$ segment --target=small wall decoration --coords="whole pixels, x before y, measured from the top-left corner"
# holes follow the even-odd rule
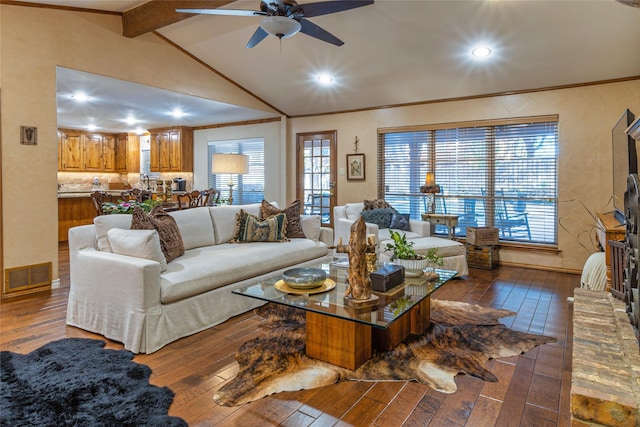
[[[37,127],[29,126],[21,126],[21,144],[26,145],[37,145]]]
[[[347,180],[365,180],[365,154],[347,154]]]

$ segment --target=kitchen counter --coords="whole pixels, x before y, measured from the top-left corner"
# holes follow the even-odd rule
[[[58,198],[73,198],[86,197],[90,198],[91,194],[95,191],[71,191],[67,192],[58,192]],[[116,196],[120,196],[123,190],[102,190],[102,191],[110,194]]]
[[[58,193],[58,199],[65,198],[78,198],[85,197],[89,198],[94,191],[70,191],[66,192],[62,191]],[[120,196],[124,190],[100,190],[106,193],[110,194],[114,196]],[[184,191],[172,191],[172,195],[179,195],[188,193],[190,192]],[[157,194],[153,192],[154,196]]]

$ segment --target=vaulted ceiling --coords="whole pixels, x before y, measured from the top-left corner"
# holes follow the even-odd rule
[[[309,19],[345,42],[343,46],[337,47],[300,33],[280,41],[272,35],[250,50],[244,46],[261,22],[261,17],[247,17],[176,14],[173,8],[209,5],[231,8],[260,10],[260,0],[222,1],[42,0],[36,2],[124,13],[124,32],[130,35],[152,31],[199,59],[284,114],[292,117],[492,94],[514,92],[629,78],[640,75],[640,8],[612,0],[558,1],[534,0],[470,0],[448,1],[414,0],[376,0],[374,4],[351,10]],[[471,48],[481,44],[490,46],[493,54],[481,61],[470,56]],[[331,73],[335,82],[330,86],[319,85],[315,78],[322,72]],[[260,116],[254,111],[246,111],[247,120]]]

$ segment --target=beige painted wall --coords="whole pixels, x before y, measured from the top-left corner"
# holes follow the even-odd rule
[[[285,206],[287,189],[286,182],[286,141],[283,136],[282,123],[286,123],[286,118],[282,117],[282,121],[242,126],[237,126],[200,130],[194,132],[194,184],[197,189],[207,188],[208,166],[207,146],[209,142],[220,141],[227,141],[241,139],[264,138],[265,158],[265,200],[275,201],[281,206]]]
[[[583,202],[591,211],[605,212],[613,209],[610,200],[612,189],[611,129],[627,107],[640,116],[640,80],[517,95],[501,96],[463,101],[457,101],[316,117],[290,119],[288,128],[289,158],[294,158],[295,140],[296,133],[336,129],[338,141],[338,168],[345,168],[347,154],[353,152],[353,143],[356,136],[360,139],[359,151],[366,154],[366,182],[347,182],[345,174],[338,177],[338,205],[377,197],[376,145],[378,128],[554,114],[559,114],[559,216],[570,232],[559,229],[559,254],[545,254],[502,249],[500,253],[501,261],[517,264],[541,266],[579,271],[592,250],[583,248],[579,241],[590,249],[594,222],[579,201]],[[288,169],[288,200],[295,199],[295,163],[290,162]]]
[[[2,171],[4,268],[8,268],[52,261],[55,279],[57,275],[57,209],[56,66],[61,66],[252,108],[274,112],[266,106],[151,34],[132,39],[122,38],[120,17],[116,16],[6,5],[0,7],[0,78],[2,118]],[[19,125],[38,126],[38,146],[23,146],[19,144]]]

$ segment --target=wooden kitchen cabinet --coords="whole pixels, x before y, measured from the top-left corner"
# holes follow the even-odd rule
[[[59,153],[58,166],[59,171],[92,172],[126,172],[128,168],[128,158],[127,154],[128,134],[118,135],[114,134],[88,133],[79,130],[59,129],[58,134]]]
[[[84,158],[84,171],[94,171],[98,172],[103,171],[104,167],[103,160],[103,136],[99,134],[87,134],[84,138],[84,148],[83,152]]]
[[[153,172],[193,172],[193,132],[191,128],[183,127],[178,128],[164,129],[159,129],[151,130],[150,146],[150,167]]]
[[[58,241],[68,241],[68,232],[70,228],[81,225],[92,224],[96,213],[91,197],[86,195],[82,196],[65,198],[58,198]]]
[[[115,135],[103,135],[103,145],[102,149],[103,155],[103,171],[111,172],[115,172],[117,170],[116,163],[117,152],[116,139]]]
[[[128,156],[129,134],[118,134],[115,139],[115,171],[120,172],[128,172]]]
[[[81,131],[69,130],[60,130],[58,134],[59,148],[59,166],[61,171],[84,171],[83,154],[83,134]]]

